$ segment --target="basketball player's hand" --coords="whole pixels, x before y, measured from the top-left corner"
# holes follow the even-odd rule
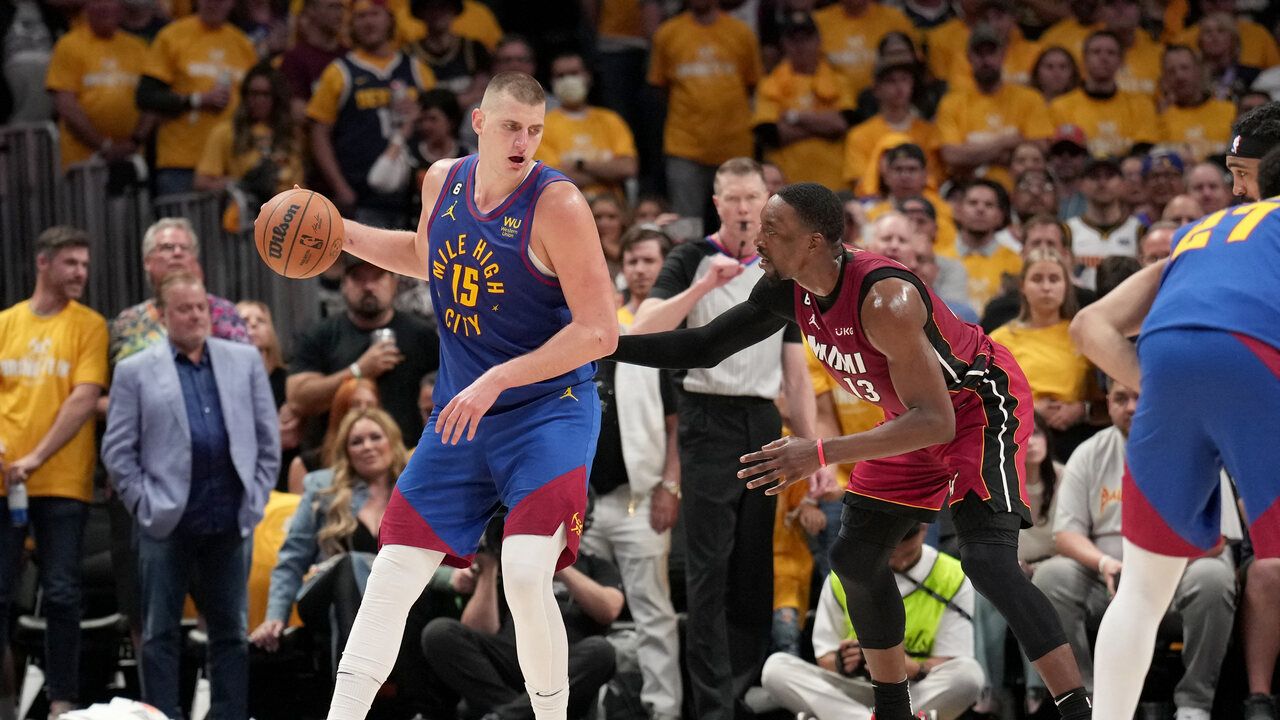
[[[384,341],[372,344],[357,361],[363,376],[374,380],[404,361],[404,356],[399,350],[395,343],[390,341]]]
[[[250,642],[268,652],[277,652],[280,646],[280,642],[285,626],[283,622],[269,619],[265,621],[254,630],[249,637]]]
[[[819,470],[816,441],[788,435],[766,445],[759,451],[742,456],[739,461],[748,466],[738,472],[738,478],[743,479],[758,476],[747,483],[748,489],[755,489],[771,483],[776,483],[765,491],[766,495],[775,495],[794,483],[808,478]]]
[[[736,260],[721,254],[713,256],[704,275],[699,278],[696,282],[706,293],[723,286],[741,274],[744,270],[744,266]]]
[[[449,402],[439,414],[435,426],[435,431],[440,434],[442,443],[455,445],[465,436],[468,441],[473,440],[479,424],[485,414],[492,406],[503,389],[492,369],[483,374]]]

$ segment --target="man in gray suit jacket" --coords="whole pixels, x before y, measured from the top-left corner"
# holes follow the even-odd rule
[[[246,720],[248,716],[247,585],[253,533],[276,479],[279,462],[278,423],[270,385],[256,348],[211,337],[207,294],[200,279],[185,271],[166,276],[157,289],[157,304],[169,338],[119,363],[115,371],[102,456],[116,490],[135,520],[143,607],[142,678],[144,700],[176,720],[185,717],[179,701],[180,625],[185,595],[190,592],[206,622],[212,696],[210,720]]]

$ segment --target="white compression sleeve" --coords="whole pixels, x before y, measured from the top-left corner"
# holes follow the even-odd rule
[[[552,584],[557,560],[565,546],[565,529],[562,525],[554,536],[512,535],[504,540],[502,552],[503,587],[515,630],[519,664],[525,679],[527,691],[537,720],[566,720],[568,704],[568,644],[563,619],[553,593]]]
[[[1094,695],[1093,702],[1094,716],[1100,718],[1124,718],[1133,717],[1150,664],[1158,627],[1176,591],[1188,559],[1154,554],[1125,539],[1122,577],[1117,593],[1108,608],[1100,627],[1095,650]]]
[[[357,616],[340,661],[328,720],[365,720],[373,700],[394,666],[401,643],[408,612],[445,556],[441,552],[401,545],[389,545],[382,548],[374,561]]]

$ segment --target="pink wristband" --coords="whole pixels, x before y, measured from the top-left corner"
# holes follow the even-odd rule
[[[825,467],[827,463],[826,463],[824,450],[823,445],[823,441],[820,437],[817,441],[817,449],[818,459],[821,467]]]

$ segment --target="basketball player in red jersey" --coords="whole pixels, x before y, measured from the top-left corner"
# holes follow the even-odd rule
[[[1053,693],[1062,718],[1091,718],[1091,707],[1073,654],[1053,607],[1020,570],[1016,555],[1019,529],[1029,526],[1024,473],[1025,443],[1032,430],[1032,396],[1026,380],[1010,353],[975,326],[958,320],[918,278],[895,260],[842,246],[843,208],[838,198],[822,185],[803,183],[785,187],[766,204],[756,245],[766,274],[748,299],[705,326],[656,334],[623,336],[612,359],[666,368],[707,367],[777,332],[789,321],[799,325],[815,355],[842,387],[885,410],[887,422],[867,432],[816,441],[792,437],[780,439],[741,459],[748,466],[739,473],[752,489],[775,483],[765,491],[772,494],[830,464],[857,463],[848,484],[839,539],[831,552],[831,564],[846,588],[850,612],[873,681],[877,720],[910,720],[908,681],[923,678],[929,668],[907,658],[903,650],[904,610],[887,558],[911,524],[934,519],[949,495],[965,573],[1004,616]]]

